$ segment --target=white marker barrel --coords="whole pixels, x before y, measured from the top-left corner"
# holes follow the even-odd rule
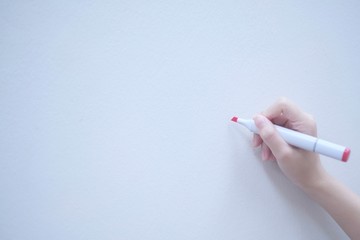
[[[287,143],[291,145],[305,150],[314,152],[346,162],[348,160],[350,153],[350,149],[346,147],[323,140],[312,136],[289,129],[279,126],[275,125],[275,127],[281,136]],[[246,127],[251,131],[258,134],[258,130],[253,120],[249,119],[242,119],[235,117],[231,120],[239,123]]]
[[[320,139],[319,138],[315,147],[315,152],[331,157],[337,159],[341,160],[345,162],[347,161],[350,154],[350,149],[346,147],[336,144]]]
[[[298,132],[279,126],[274,125],[279,133],[287,143],[294,146],[305,150],[314,152],[343,161],[347,161],[348,155],[350,154],[350,150],[343,146],[336,144],[308,135]]]

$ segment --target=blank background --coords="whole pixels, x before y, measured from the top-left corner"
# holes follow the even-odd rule
[[[1,1],[0,9],[0,238],[4,240],[21,239],[308,239],[341,239],[347,236],[324,211],[284,177],[275,162],[262,162],[258,151],[251,148],[251,133],[228,120],[234,115],[249,118],[266,108],[280,96],[286,96],[317,118],[319,137],[352,147],[352,156],[347,164],[322,156],[323,165],[329,172],[356,192],[360,194],[360,144],[358,138],[360,91],[360,3],[355,1],[130,1]]]

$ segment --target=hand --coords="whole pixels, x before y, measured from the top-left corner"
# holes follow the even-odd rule
[[[283,140],[274,127],[273,123],[304,133],[314,136],[316,136],[316,124],[313,118],[308,114],[303,112],[291,102],[285,98],[281,98],[261,114],[254,117],[255,123],[259,131],[259,135],[254,134],[253,143],[254,147],[261,146],[263,160],[276,160],[283,173],[294,183],[303,189],[305,193],[321,205],[333,218],[347,234],[352,239],[360,239],[360,197],[327,173],[323,168],[320,162],[318,154],[300,149],[289,145]]]
[[[276,160],[283,173],[294,183],[302,188],[311,186],[317,183],[325,173],[325,172],[321,165],[318,154],[300,149],[287,144],[278,133],[272,123],[289,128],[309,135],[316,136],[317,134],[316,124],[312,116],[302,111],[290,101],[284,98],[281,98],[261,114],[254,117],[255,123],[259,131],[259,135],[254,134],[253,141],[253,146],[257,147],[261,145],[261,154],[263,160]]]

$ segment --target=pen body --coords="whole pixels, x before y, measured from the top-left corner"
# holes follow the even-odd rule
[[[346,147],[336,144],[308,135],[298,132],[279,126],[275,126],[275,127],[279,133],[287,143],[294,146],[305,150],[314,152],[330,157],[340,160],[343,160],[343,157],[346,150]]]
[[[346,162],[348,158],[350,153],[350,149],[346,147],[333,143],[302,133],[286,128],[276,125],[275,126],[276,129],[281,136],[287,143],[291,145],[305,150],[314,152],[333,158]],[[251,131],[258,134],[258,130],[253,120],[249,120],[239,119],[237,122],[247,127]]]

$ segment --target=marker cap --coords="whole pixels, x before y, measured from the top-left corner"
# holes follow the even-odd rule
[[[343,153],[342,160],[343,162],[347,162],[351,152],[350,148],[346,148]]]

